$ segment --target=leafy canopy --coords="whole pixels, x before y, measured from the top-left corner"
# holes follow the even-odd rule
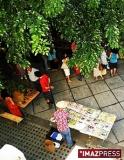
[[[124,29],[124,0],[80,0],[74,1],[76,0],[71,0],[65,7],[64,12],[54,19],[53,25],[61,32],[65,39],[68,39],[69,41],[74,40],[78,44],[78,48],[77,52],[73,55],[73,57],[70,61],[70,66],[77,64],[81,70],[84,75],[89,75],[89,74],[93,69],[103,49],[101,46],[102,41],[107,39],[108,42],[111,48],[120,48],[120,51],[124,53],[123,50],[123,44],[120,38],[120,33],[123,33]]]
[[[107,39],[108,42],[111,48],[119,48],[123,51],[123,43],[120,43],[120,33],[123,33],[124,27],[124,0],[60,0],[9,0],[11,1],[0,0],[0,38],[6,43],[8,51],[7,52],[7,61],[20,64],[24,68],[29,64],[28,57],[30,52],[34,53],[35,55],[39,54],[43,54],[47,55],[52,41],[50,26],[51,22],[52,25],[65,39],[69,41],[73,40],[77,42],[78,48],[77,52],[75,53],[70,61],[70,66],[77,64],[81,70],[84,75],[88,75],[96,64],[98,58],[102,50],[101,45],[101,41]]]

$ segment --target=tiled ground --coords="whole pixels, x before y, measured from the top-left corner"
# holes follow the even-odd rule
[[[96,109],[100,109],[107,112],[116,114],[117,118],[117,119],[108,138],[108,141],[124,146],[124,61],[119,61],[118,75],[114,77],[110,77],[109,72],[106,76],[104,80],[95,81],[91,75],[91,77],[87,79],[83,79],[82,81],[78,81],[75,77],[72,77],[72,83],[68,84],[65,79],[64,76],[63,72],[61,70],[57,72],[52,72],[50,76],[53,83],[55,90],[54,88],[53,94],[55,102],[62,100],[66,100],[75,101],[77,102]],[[54,111],[54,109],[46,111],[47,112],[41,112],[42,110],[42,106],[47,108],[46,104],[44,102],[43,98],[41,98],[41,104],[43,104],[36,107],[35,108],[35,116],[41,117],[47,119],[49,119],[52,114]]]
[[[10,144],[16,147],[23,152],[27,160],[65,160],[68,154],[68,153],[72,150],[67,147],[66,143],[63,143],[58,150],[57,148],[56,151],[54,153],[50,153],[46,151],[44,144],[44,142],[49,131],[49,128],[46,128],[42,126],[27,120],[22,122],[17,126],[16,124],[9,122],[11,121],[7,121],[4,119],[0,118],[0,149],[3,145],[8,144]],[[6,159],[1,159],[0,157],[0,160],[4,160]]]

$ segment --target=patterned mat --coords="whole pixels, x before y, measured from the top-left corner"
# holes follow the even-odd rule
[[[70,150],[64,142],[59,149],[56,149],[55,153],[51,153],[53,154],[46,152],[46,151],[43,144],[47,133],[48,133],[48,129],[42,127],[34,123],[32,123],[28,121],[24,121],[18,125],[10,121],[6,121],[5,119],[0,118],[0,148],[5,144],[10,144],[16,147],[22,151],[25,155],[27,159],[28,160],[65,160]]]

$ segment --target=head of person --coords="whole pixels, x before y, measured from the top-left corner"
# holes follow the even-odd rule
[[[64,101],[60,101],[56,103],[56,105],[57,109],[62,110],[66,109],[66,106]]]
[[[45,72],[37,71],[33,74],[35,74],[35,76],[40,77],[44,75],[48,75],[48,73],[44,71]]]
[[[32,67],[28,67],[27,70],[27,71],[31,72],[32,71]]]
[[[40,77],[44,74],[43,73],[39,71],[37,71],[35,72],[34,73],[36,77]]]
[[[63,59],[66,58],[67,58],[67,54],[65,53],[64,52]]]
[[[113,50],[112,48],[112,52],[116,54],[118,54],[119,50],[118,48],[114,48]]]
[[[106,51],[106,55],[109,57],[112,51],[110,50],[112,49],[110,49]]]

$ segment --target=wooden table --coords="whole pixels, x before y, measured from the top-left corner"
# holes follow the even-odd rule
[[[40,93],[39,91],[33,91],[29,93],[25,96],[24,103],[23,101],[21,105],[20,103],[20,107],[23,109],[27,107],[28,107],[29,104],[33,104],[32,105],[33,110],[32,108],[34,114],[34,103],[33,102]]]

